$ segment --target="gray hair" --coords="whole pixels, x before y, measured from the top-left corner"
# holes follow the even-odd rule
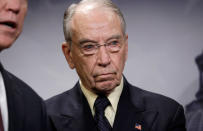
[[[103,7],[105,7],[111,10],[116,14],[118,15],[121,22],[121,23],[123,34],[125,34],[126,30],[126,23],[123,15],[120,9],[110,0],[81,0],[80,2],[76,4],[74,3],[67,8],[64,14],[63,25],[63,29],[66,42],[70,42],[70,44],[72,40],[71,38],[72,36],[71,21],[76,11],[76,8],[80,5],[84,4],[85,3],[95,3],[101,5]]]

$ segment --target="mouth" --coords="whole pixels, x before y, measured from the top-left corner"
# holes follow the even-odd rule
[[[114,78],[115,73],[106,73],[104,74],[95,75],[94,77],[96,82],[101,82],[108,81],[112,81]]]
[[[4,22],[0,22],[0,24],[8,27],[13,29],[17,28],[17,23],[12,21],[2,21]]]

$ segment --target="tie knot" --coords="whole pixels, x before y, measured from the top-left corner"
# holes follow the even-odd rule
[[[94,104],[95,110],[95,112],[98,112],[103,113],[105,109],[109,104],[110,106],[110,103],[108,99],[109,98],[107,98],[104,96],[98,96]]]

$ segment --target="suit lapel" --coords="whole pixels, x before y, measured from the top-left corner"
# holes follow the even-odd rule
[[[142,98],[143,97],[140,93],[139,95],[139,91],[134,91],[134,88],[138,89],[135,87],[132,87],[124,78],[124,87],[119,101],[116,115],[113,128],[113,131],[125,131],[123,130],[130,131],[150,131],[150,129],[152,125],[155,118],[156,118],[157,112],[148,110],[145,109],[144,102]]]
[[[8,113],[9,127],[9,131],[22,130],[24,130],[23,129],[24,109],[23,99],[21,93],[17,87],[16,88],[15,81],[10,73],[5,70],[4,69],[2,65],[0,63],[0,66],[2,74],[3,77],[6,90],[7,99]]]
[[[80,88],[80,86],[78,82],[69,95],[70,95],[66,100],[71,98],[71,103],[74,103],[74,106],[70,106],[68,105],[64,108],[59,116],[60,117],[56,117],[52,116],[53,117],[52,120],[56,121],[55,125],[58,130],[63,131],[71,130],[72,131],[95,131],[96,129],[93,117],[88,103]]]

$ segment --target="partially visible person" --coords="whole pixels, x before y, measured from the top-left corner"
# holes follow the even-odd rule
[[[75,69],[79,77],[79,80],[73,88],[63,93],[53,97],[46,101],[49,118],[52,124],[52,129],[59,131],[185,131],[185,120],[183,107],[175,101],[167,97],[146,91],[132,85],[126,79],[123,74],[124,67],[127,59],[128,51],[128,36],[126,32],[126,24],[123,15],[118,7],[110,0],[83,0],[77,4],[73,4],[65,11],[64,18],[64,29],[65,41],[62,45],[62,49],[70,68]]]
[[[29,86],[12,74],[6,70],[5,70],[0,61],[0,131],[47,131],[47,118],[45,106],[43,101]],[[28,5],[28,0],[0,0],[0,52],[10,47],[15,41],[18,37],[22,31],[25,16],[26,16]]]
[[[196,94],[196,100],[192,101],[191,103],[186,106],[186,114],[187,126],[187,130],[190,131],[203,131],[203,51],[201,55],[200,53],[200,55],[196,57],[196,63],[198,67],[200,76],[199,82],[200,87],[197,93]]]

